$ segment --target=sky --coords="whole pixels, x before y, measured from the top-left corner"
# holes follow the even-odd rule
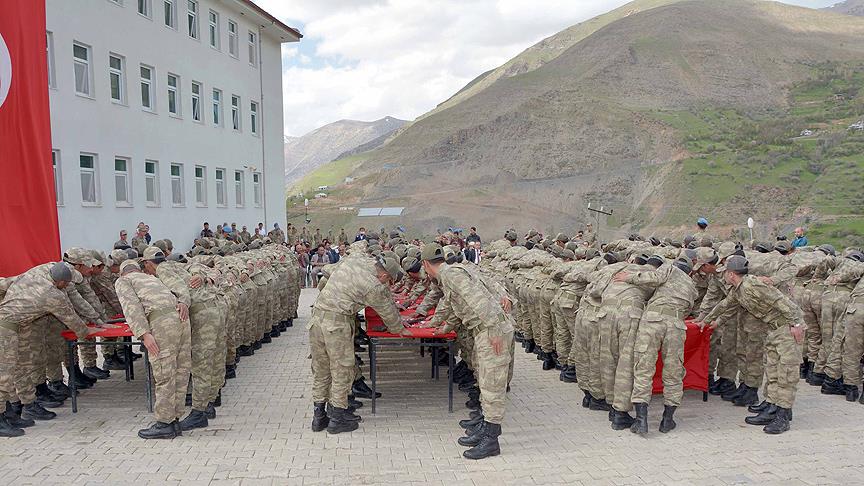
[[[625,4],[629,0],[252,0],[287,24],[300,30],[305,37],[298,43],[285,44],[282,49],[285,126],[286,135],[299,136],[326,124],[343,119],[370,121],[389,116],[412,120],[435,107],[480,74],[501,65],[531,45],[568,27]],[[785,3],[816,8],[832,5],[840,0],[781,0]]]

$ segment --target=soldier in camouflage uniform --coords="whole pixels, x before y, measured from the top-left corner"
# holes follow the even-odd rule
[[[72,265],[74,269],[82,274],[83,281],[75,284],[75,290],[86,303],[80,302],[76,306],[76,310],[82,317],[98,324],[104,324],[107,317],[104,307],[91,286],[91,278],[98,272],[96,268],[102,263],[93,257],[91,252],[82,248],[70,248],[64,254],[64,261]],[[97,353],[96,346],[81,346],[79,350],[83,375],[89,378],[94,382],[99,379],[107,379],[110,375],[109,371],[97,367]],[[73,299],[73,305],[77,304]],[[72,365],[67,363],[68,367]]]
[[[191,332],[188,320],[188,307],[180,303],[177,297],[159,278],[143,273],[136,262],[129,260],[121,264],[120,275],[115,285],[116,292],[123,308],[126,321],[135,337],[143,342],[148,351],[148,358],[152,367],[155,386],[155,404],[154,413],[156,421],[150,428],[139,430],[138,436],[145,439],[173,438],[182,434],[178,419],[185,413],[185,399],[191,366]]]
[[[824,368],[825,378],[821,390],[822,394],[835,395],[846,395],[848,401],[857,401],[859,392],[857,385],[860,381],[860,363],[862,354],[857,343],[860,338],[860,330],[855,327],[856,322],[854,318],[855,307],[849,307],[854,292],[864,271],[864,255],[859,251],[855,250],[847,253],[846,257],[837,265],[825,281],[825,289],[833,289],[833,296],[830,302],[835,305],[840,302],[845,302],[845,307],[839,317],[834,315],[834,308],[830,314],[835,320],[833,326],[833,341]],[[844,371],[849,371],[851,376],[846,377]],[[844,379],[853,380],[847,385]],[[847,329],[846,320],[852,324]],[[847,337],[849,330],[853,334]],[[847,350],[847,342],[850,346]]]

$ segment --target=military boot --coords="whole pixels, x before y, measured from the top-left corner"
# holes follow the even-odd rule
[[[157,421],[148,428],[139,430],[138,432],[138,436],[143,439],[174,439],[177,435],[173,422],[171,423],[166,423]]]
[[[842,377],[837,379],[833,379],[829,377],[826,377],[821,387],[821,393],[828,395],[844,395],[846,394]]]
[[[257,350],[261,349],[262,345],[262,341],[261,340],[257,340],[253,342],[251,346],[253,350]]]
[[[466,435],[458,439],[457,443],[462,446],[469,447],[473,447],[480,443],[484,429],[489,425],[484,419],[473,427],[466,430]]]
[[[272,339],[269,332],[266,333],[265,332],[260,341],[263,344],[267,344],[272,342]]]
[[[557,361],[557,354],[555,351],[551,351],[543,354],[542,367],[543,371],[554,369]]]
[[[216,411],[215,406],[213,402],[209,402],[206,409],[205,414],[208,420],[215,419],[216,417]]]
[[[732,401],[734,406],[747,406],[752,405],[758,403],[758,389],[756,388],[747,386],[745,391],[742,395]]]
[[[85,367],[83,370],[83,374],[88,377],[92,379],[97,380],[106,379],[110,377],[110,372],[99,368],[94,366],[95,367]]]
[[[501,425],[484,422],[485,426],[483,431],[479,443],[470,449],[463,452],[463,456],[468,459],[477,460],[492,456],[496,456],[500,454],[500,447],[498,439],[501,433]]]
[[[225,379],[232,379],[236,378],[236,365],[226,365],[225,368]]]
[[[354,412],[358,409],[363,407],[363,402],[360,401],[356,399],[354,395],[349,394],[348,397],[348,407],[349,411]]]
[[[175,419],[171,424],[175,434],[178,437],[182,436],[182,429],[181,427],[178,419]]]
[[[359,428],[359,422],[352,419],[348,416],[348,410],[334,407],[330,407],[329,422],[326,431],[331,434],[336,434],[353,431]]]
[[[611,411],[611,406],[603,399],[597,399],[592,396],[591,401],[589,405],[589,410],[600,411]]]
[[[805,357],[803,362],[800,364],[799,369],[799,373],[800,379],[806,379],[808,375],[808,369],[810,365],[810,364],[809,360]]]
[[[314,402],[314,408],[312,426],[312,432],[319,432],[325,430],[329,424],[329,418],[326,411],[326,402]]]
[[[56,417],[56,413],[49,411],[42,407],[39,403],[35,401],[29,404],[23,405],[22,410],[22,417],[26,419],[40,420],[51,420]]]
[[[725,393],[721,395],[721,399],[725,401],[733,401],[742,395],[746,392],[747,386],[743,382],[739,384],[738,388],[733,391]]]
[[[827,378],[827,374],[814,372],[812,370],[808,376],[806,381],[809,385],[813,386],[817,386],[821,387],[824,383]]]
[[[286,326],[287,328],[293,327],[293,318],[286,321],[285,320]],[[296,314],[295,317],[297,317]]]
[[[17,437],[21,436],[25,434],[25,432],[22,428],[11,425],[4,414],[0,414],[0,437]]]
[[[271,327],[270,335],[271,338],[276,338],[280,336],[281,332],[278,325],[275,325]]]
[[[341,416],[341,420],[357,422],[362,422],[362,417],[355,414],[356,410],[349,405],[349,407],[345,409],[339,409],[335,407],[328,403],[327,408],[328,412],[332,413],[337,410],[343,410],[344,412]]]
[[[221,388],[217,394],[216,398],[213,402],[213,404],[215,407],[219,407],[222,405],[221,394]]]
[[[6,401],[6,408],[3,416],[13,428],[27,428],[35,425],[35,421],[31,419],[26,419],[22,418],[22,406],[20,402],[12,402]]]
[[[519,343],[521,343],[524,341],[524,337],[522,333],[520,331],[516,331],[515,333],[514,331],[514,340]]]
[[[612,410],[612,415],[611,426],[613,430],[623,430],[631,427],[634,422],[633,417],[627,412]]]
[[[369,399],[373,399],[373,392],[371,388],[366,384],[363,378],[353,381],[351,393],[357,397],[362,398]],[[376,391],[375,398],[381,398],[381,393]]]
[[[125,362],[121,359],[115,351],[115,352],[106,356],[103,365],[105,369],[114,371],[125,370],[126,366]]]
[[[198,428],[203,428],[208,426],[208,419],[205,411],[201,411],[192,409],[188,416],[179,422],[181,431],[186,431]]]
[[[775,415],[772,421],[763,428],[764,433],[775,435],[783,433],[790,429],[790,415],[791,409],[786,409],[778,406]]]
[[[761,410],[756,416],[746,417],[744,422],[751,425],[766,425],[772,422],[777,412],[778,408],[775,404],[769,403],[766,407]]]
[[[48,387],[54,394],[59,395],[64,395],[71,398],[71,389],[61,380],[57,380],[48,383]]]
[[[590,406],[591,401],[592,397],[590,393],[590,392],[583,390],[584,396],[582,400],[582,407],[585,408],[589,408]]]
[[[481,410],[479,414],[475,415],[468,419],[460,420],[459,425],[464,429],[468,429],[475,426],[483,421],[485,417],[483,415]]]
[[[672,430],[676,428],[677,425],[673,418],[677,407],[669,405],[664,405],[664,410],[663,414],[662,419],[659,426],[659,432],[663,433],[667,433]]]
[[[536,345],[535,341],[532,339],[526,339],[525,342],[525,352],[528,353],[532,353],[535,351]]]
[[[42,383],[35,387],[35,393],[38,401],[43,407],[50,408],[55,408],[61,406],[67,397],[61,395],[57,395],[51,392],[46,383]]]
[[[76,366],[73,368],[67,367],[67,372],[71,378],[74,368],[75,374],[75,387],[78,389],[88,389],[93,387],[94,381],[90,381],[90,379],[83,375],[83,372]]]
[[[763,400],[762,402],[757,405],[752,405],[748,407],[748,412],[754,413],[758,413],[760,412],[769,406],[770,406],[770,402],[767,402],[767,400]]]
[[[577,383],[578,381],[575,370],[575,366],[569,365],[562,369],[561,374],[560,372],[559,380],[566,383]]]
[[[854,402],[859,400],[860,395],[860,391],[858,387],[853,385],[844,385],[846,400],[850,402]]]
[[[645,436],[648,430],[648,403],[633,403],[636,413],[636,417],[630,428],[631,432]]]
[[[252,349],[251,346],[245,345],[241,345],[237,350],[237,355],[239,356],[246,357],[251,356],[254,354]]]
[[[286,332],[288,327],[286,321],[281,321],[278,326],[280,332]]]
[[[715,386],[713,390],[708,391],[713,395],[718,396],[729,393],[735,391],[735,387],[734,382],[725,378],[720,378],[715,382]]]

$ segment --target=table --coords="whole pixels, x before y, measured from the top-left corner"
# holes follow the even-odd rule
[[[703,394],[703,402],[708,400],[708,364],[710,348],[710,338],[713,331],[709,326],[702,330],[696,325],[694,320],[685,320],[687,328],[685,341],[684,358],[685,375],[683,381],[684,389],[700,390]],[[657,369],[653,379],[652,394],[659,394],[663,392],[662,373],[663,366],[662,357],[658,354]]]
[[[148,358],[148,353],[142,342],[132,341],[133,334],[126,323],[116,323],[117,328],[102,330],[91,337],[112,338],[119,338],[123,341],[97,341],[93,339],[79,340],[73,330],[65,330],[60,333],[67,344],[67,361],[70,370],[69,387],[71,391],[72,412],[77,414],[77,404],[76,367],[73,366],[78,346],[123,346],[126,364],[126,381],[134,380],[134,371],[132,355],[132,346],[140,344],[144,354],[143,359],[147,373],[146,388],[146,395],[149,413],[153,411],[152,371]],[[87,327],[96,327],[91,322]]]

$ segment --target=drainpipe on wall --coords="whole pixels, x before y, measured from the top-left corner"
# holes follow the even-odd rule
[[[261,162],[262,166],[261,173],[261,193],[264,216],[263,214],[265,229],[270,227],[271,223],[267,218],[267,194],[266,183],[267,179],[266,172],[265,143],[265,125],[264,121],[265,107],[263,87],[263,45],[262,41],[263,35],[263,27],[259,25],[258,32],[258,58],[259,88],[260,92],[259,97],[260,103],[259,124],[259,128],[261,143]],[[280,58],[281,56],[281,45],[280,47]]]

